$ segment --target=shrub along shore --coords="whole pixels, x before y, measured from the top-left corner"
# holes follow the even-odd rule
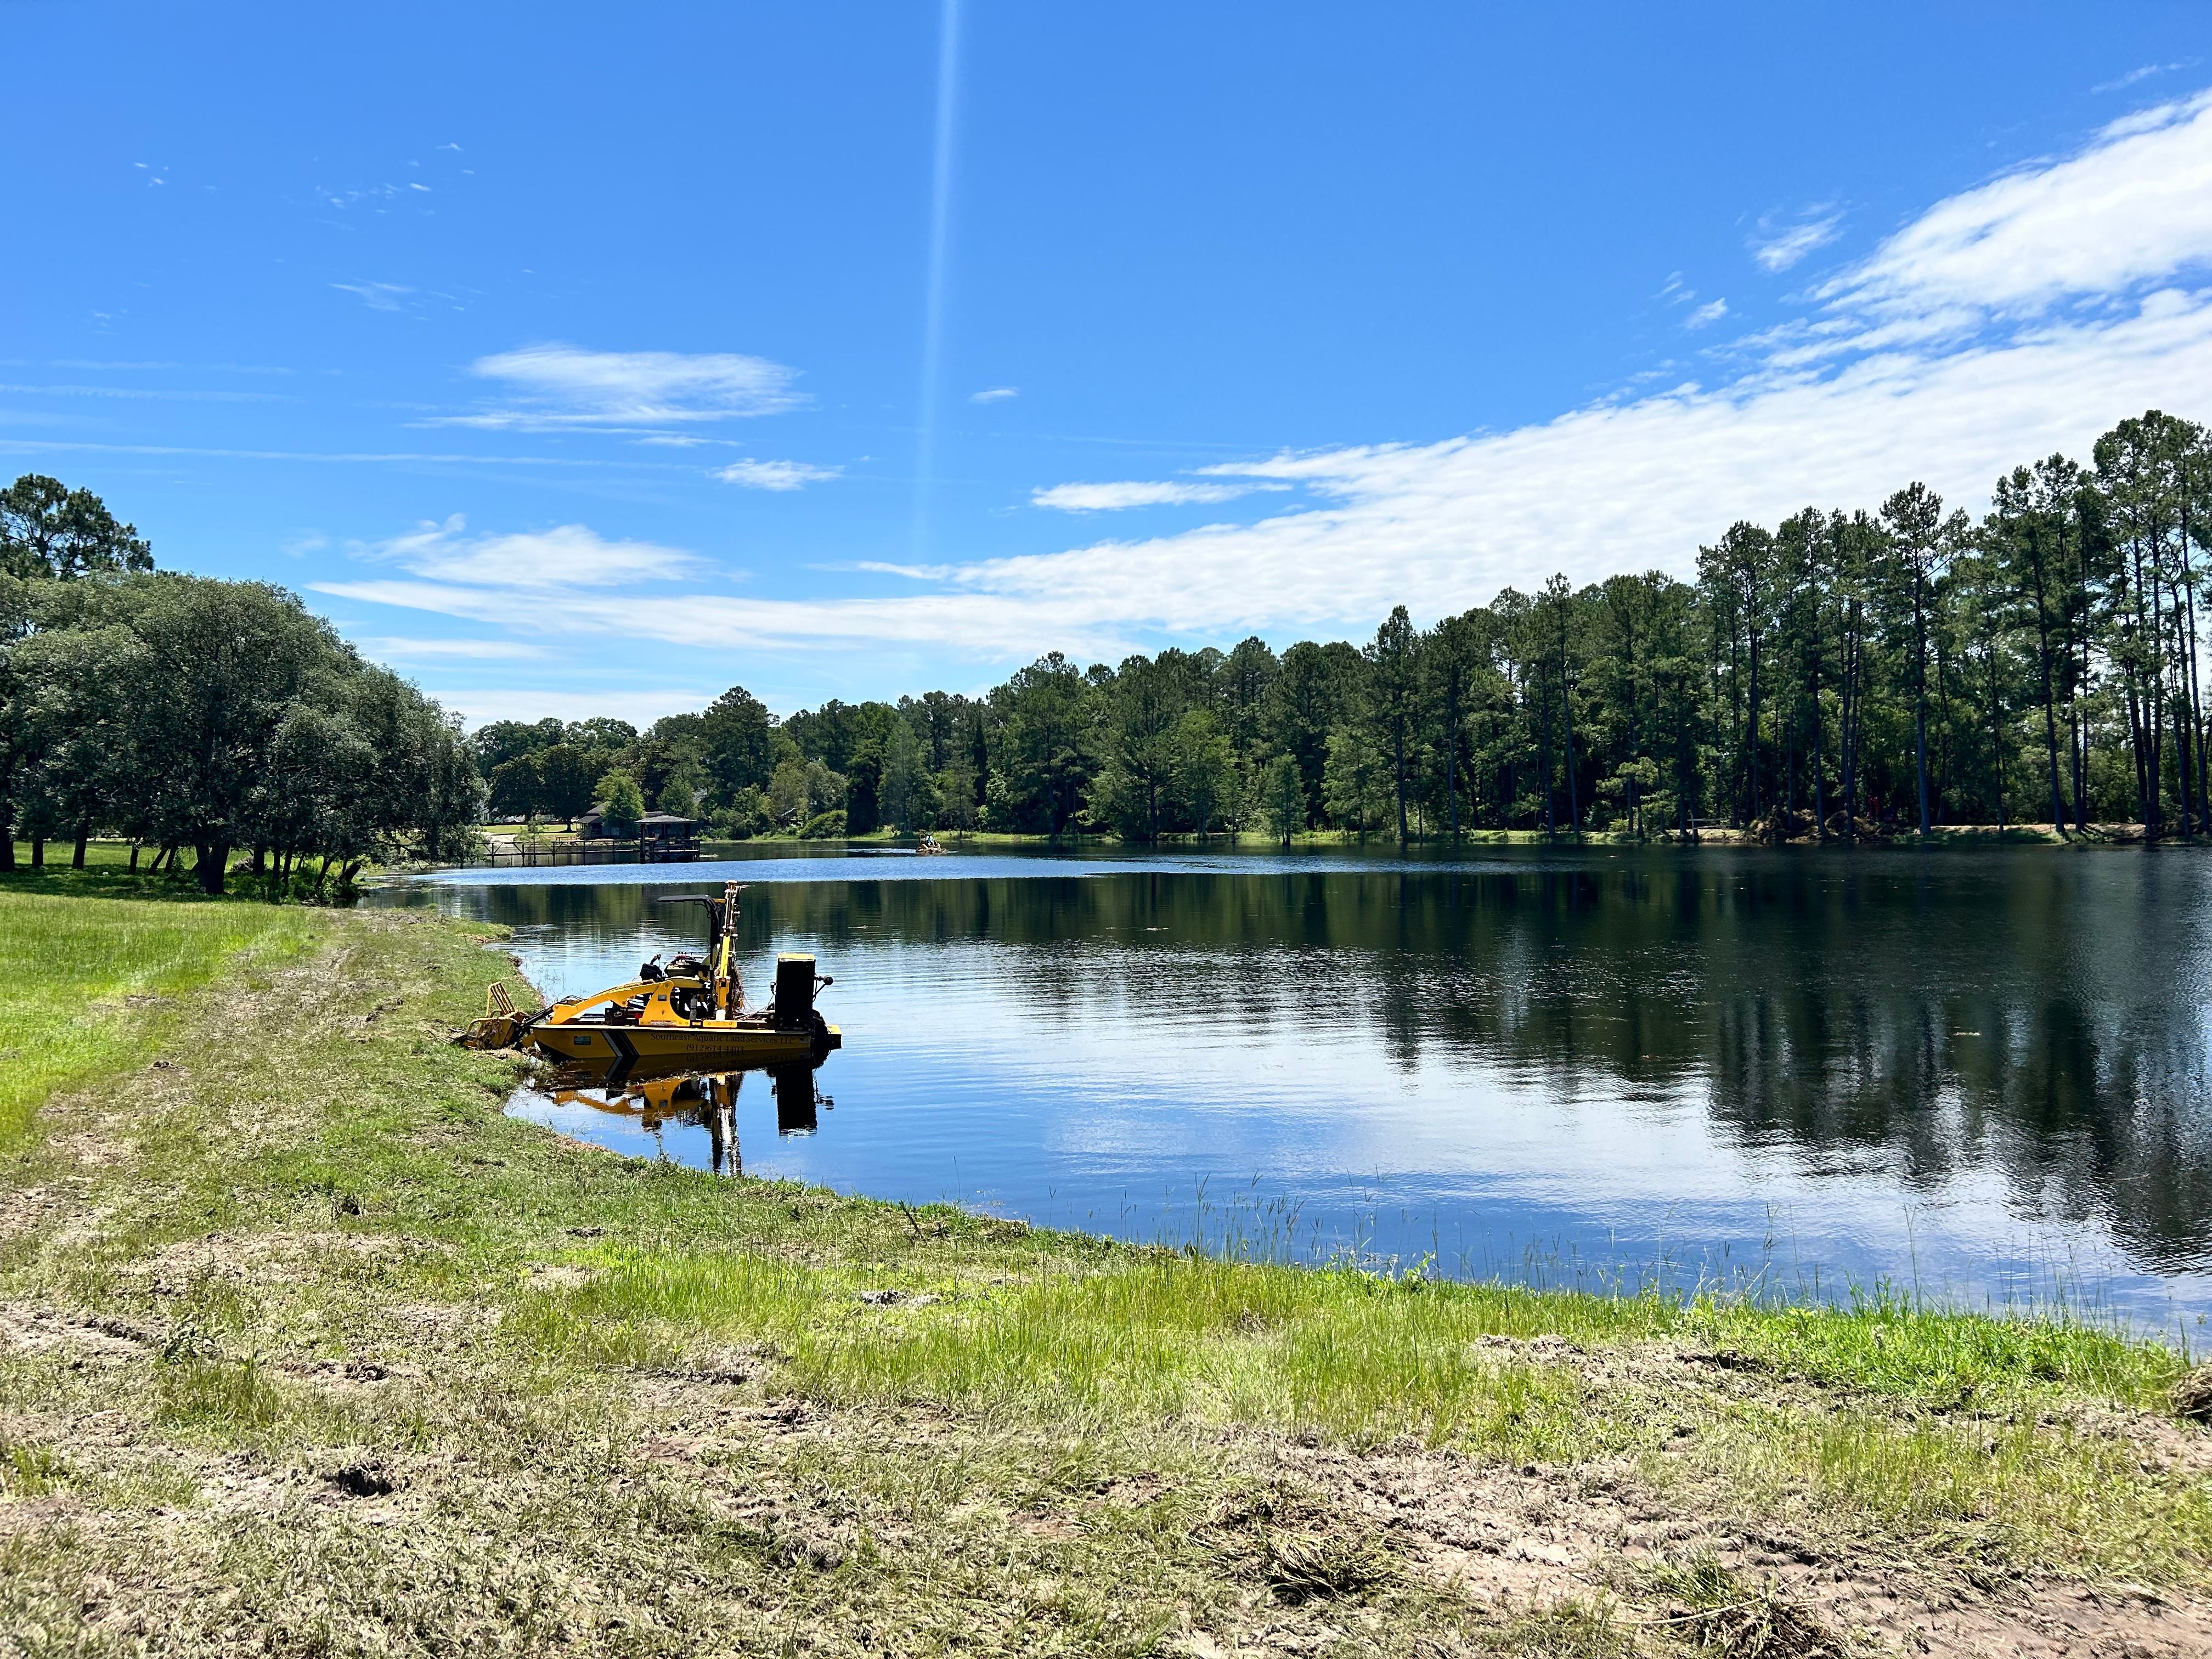
[[[2065,1320],[2000,1319],[1881,1302],[1844,1310],[1601,1297],[1227,1261],[611,1156],[503,1115],[517,1061],[449,1045],[506,963],[487,930],[428,916],[97,896],[57,875],[0,881],[11,1058],[30,1079],[0,1131],[0,1651],[788,1653],[1782,1653],[2212,1650],[2212,1443],[2172,1404],[2186,1362],[2168,1346]]]

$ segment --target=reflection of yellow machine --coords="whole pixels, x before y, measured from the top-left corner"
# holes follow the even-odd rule
[[[750,1010],[734,962],[739,884],[732,883],[719,900],[699,894],[659,901],[664,903],[700,903],[708,908],[711,927],[708,957],[678,955],[664,968],[657,957],[642,966],[638,979],[588,996],[565,1000],[535,1015],[515,1013],[501,985],[492,988],[486,1014],[462,1039],[471,1046],[496,1048],[530,1042],[559,1060],[605,1068],[725,1062],[740,1066],[815,1061],[842,1043],[838,1028],[827,1024],[813,1005],[816,988],[832,981],[816,975],[814,957],[786,953],[777,957],[774,999],[765,1010]]]
[[[743,1174],[735,1125],[735,1109],[746,1072],[740,1070],[709,1073],[683,1072],[628,1077],[621,1079],[564,1066],[546,1085],[546,1093],[556,1105],[585,1105],[600,1111],[636,1117],[643,1128],[657,1136],[665,1123],[702,1126],[708,1132],[710,1165],[717,1173]],[[771,1069],[780,1134],[811,1134],[817,1127],[817,1097],[812,1063],[800,1063]]]

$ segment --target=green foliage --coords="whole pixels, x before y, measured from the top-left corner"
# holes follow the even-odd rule
[[[252,848],[256,880],[275,892],[306,854],[335,865],[342,888],[371,860],[452,859],[471,842],[483,798],[471,753],[450,716],[390,672],[367,665],[291,594],[270,586],[151,574],[144,544],[93,497],[30,477],[0,495],[0,532],[10,574],[0,576],[0,826],[33,839],[114,832],[166,850],[189,848],[207,890],[223,890],[233,852]],[[0,869],[12,862],[13,835],[0,833]]]
[[[1267,762],[1261,788],[1261,811],[1270,835],[1287,847],[1295,835],[1306,827],[1307,807],[1304,785],[1296,761],[1289,755],[1278,755]]]
[[[595,803],[603,812],[603,822],[607,833],[619,838],[635,836],[646,810],[643,793],[636,779],[626,770],[617,769],[605,775],[597,784]]]
[[[154,568],[149,546],[131,525],[118,523],[101,499],[85,489],[70,490],[56,478],[27,473],[0,492],[0,573],[14,577],[65,580],[102,574],[149,571]]]

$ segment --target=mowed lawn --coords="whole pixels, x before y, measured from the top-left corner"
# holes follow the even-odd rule
[[[112,872],[93,869],[79,874],[64,870],[0,877],[0,1148],[20,1139],[41,1100],[78,1080],[127,1067],[136,1053],[157,1038],[173,999],[206,982],[239,951],[276,961],[294,955],[315,936],[317,918],[312,912],[241,902],[207,902],[185,895],[156,900],[86,896],[82,888]]]

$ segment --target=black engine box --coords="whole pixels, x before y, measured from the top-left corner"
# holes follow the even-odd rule
[[[816,957],[809,954],[780,953],[776,959],[774,1003],[776,1026],[787,1030],[802,1029],[811,1024],[813,1018],[813,1001],[816,981]]]

